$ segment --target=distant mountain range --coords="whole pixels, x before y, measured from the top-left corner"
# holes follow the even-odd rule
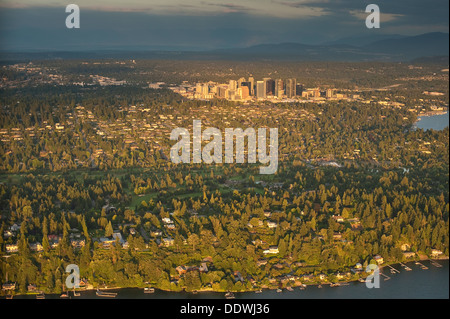
[[[238,49],[218,50],[212,52],[236,58],[254,57],[259,59],[306,60],[349,61],[381,60],[379,61],[402,61],[415,59],[423,57],[445,56],[449,56],[449,34],[445,33],[428,33],[416,36],[399,36],[401,35],[375,37],[375,41],[369,42],[367,37],[342,39],[333,43],[317,45],[308,45],[296,43],[266,44],[258,45],[246,48]]]
[[[167,51],[137,50],[133,51],[119,50],[77,52],[73,51],[63,52],[4,52],[0,53],[0,60],[45,59],[96,59],[100,58],[135,59],[212,60],[280,60],[307,61],[407,61],[425,59],[430,62],[432,57],[437,57],[441,61],[444,56],[448,62],[449,50],[449,34],[436,32],[413,36],[389,35],[381,35],[369,38],[365,37],[344,38],[333,42],[317,45],[310,45],[298,43],[263,44],[243,48],[223,49],[208,51]]]

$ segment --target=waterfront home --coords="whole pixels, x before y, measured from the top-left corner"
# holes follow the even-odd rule
[[[402,244],[401,246],[401,250],[404,251],[404,252],[409,250],[410,249],[410,245],[408,244]]]
[[[2,285],[2,289],[6,291],[9,290],[15,290],[16,286],[16,285],[15,281],[14,283],[6,283]]]
[[[187,271],[187,267],[185,266],[177,266],[175,270],[177,271],[179,275],[182,275],[186,273]]]
[[[434,258],[436,258],[443,254],[443,252],[437,249],[432,249],[431,252],[431,256]]]
[[[33,292],[37,290],[37,286],[32,284],[29,284],[27,287],[27,291],[29,292]]]
[[[382,258],[380,255],[377,255],[372,258],[378,263],[376,264],[383,264],[384,262],[383,256]]]
[[[311,274],[306,274],[301,276],[301,280],[305,281],[309,281],[313,280],[314,276]]]
[[[208,272],[208,268],[206,262],[202,262],[199,268],[200,273],[201,272],[206,272],[204,273]]]
[[[415,257],[416,253],[412,252],[403,252],[403,256],[405,260],[406,259]]]
[[[234,278],[235,282],[239,281],[244,282],[244,279],[242,275],[239,271],[235,271],[234,274]]]

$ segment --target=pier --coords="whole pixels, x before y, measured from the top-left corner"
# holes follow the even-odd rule
[[[379,274],[384,277],[386,278],[384,280],[386,281],[391,279],[392,278],[380,272]]]
[[[421,267],[421,269],[425,270],[429,268],[427,267],[421,263],[419,262],[414,263],[417,265],[420,265]]]
[[[392,274],[395,273],[399,273],[401,272],[390,265],[386,265],[390,268]]]
[[[430,259],[430,263],[434,266],[440,268],[442,267],[442,265],[435,261],[431,260]]]
[[[412,269],[406,265],[402,263],[399,264],[401,265],[406,269],[404,270],[411,271]]]
[[[118,295],[116,294],[118,293],[108,292],[101,291],[97,289],[96,295],[101,297],[105,297],[114,298]]]

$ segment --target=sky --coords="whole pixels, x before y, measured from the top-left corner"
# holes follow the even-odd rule
[[[45,0],[0,0],[0,50],[17,51],[39,50],[43,51],[58,50],[78,51],[100,49],[147,49],[206,50],[237,47],[245,47],[265,43],[275,43],[294,42],[308,44],[322,44],[349,37],[371,37],[382,34],[416,35],[431,32],[449,32],[449,0],[241,0],[107,0],[77,0],[67,1]],[[372,3],[377,4],[381,12],[381,29],[367,29],[365,23],[368,13],[364,13],[366,6]],[[65,12],[66,5],[76,3],[80,9],[80,29],[66,29],[65,21],[69,13]]]

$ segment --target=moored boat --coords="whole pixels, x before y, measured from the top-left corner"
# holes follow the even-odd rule
[[[225,298],[228,299],[234,299],[235,297],[233,293],[232,292],[228,292],[225,294]]]

